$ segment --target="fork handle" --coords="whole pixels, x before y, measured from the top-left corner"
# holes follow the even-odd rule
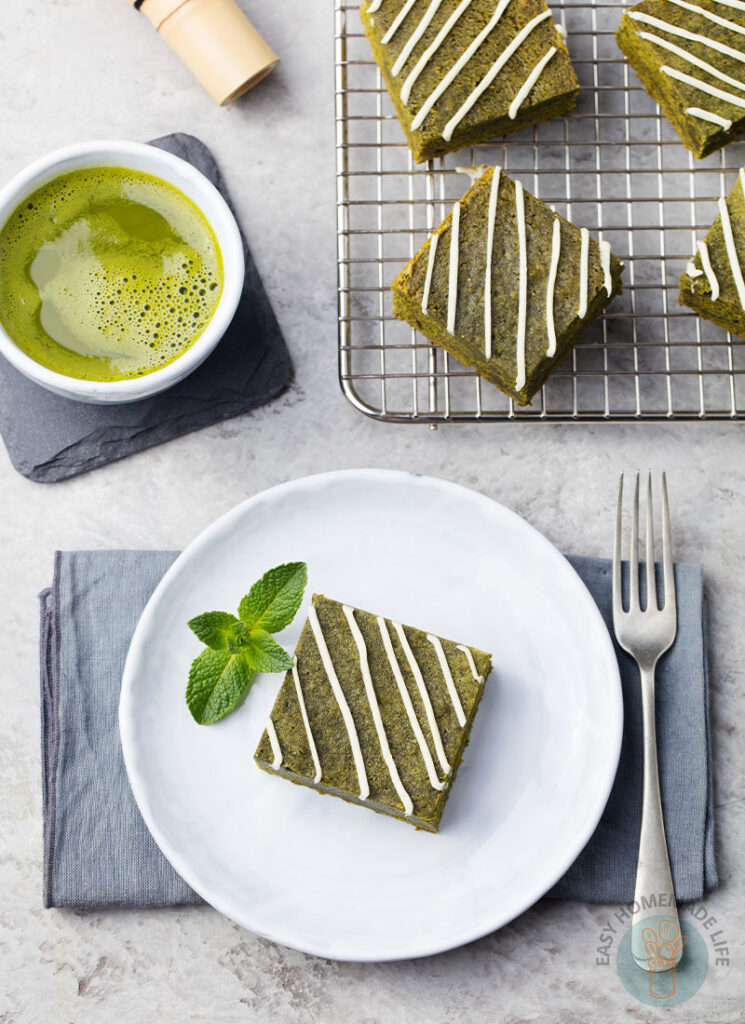
[[[643,719],[643,794],[641,826],[632,922],[631,949],[634,960],[642,968],[648,971],[660,971],[660,966],[650,966],[650,955],[642,938],[641,922],[648,918],[661,916],[674,923],[680,937],[680,926],[671,873],[662,811],[657,752],[655,712],[655,666],[640,666]],[[663,970],[669,970],[676,966],[682,954],[682,942],[677,942],[677,952],[672,954]]]

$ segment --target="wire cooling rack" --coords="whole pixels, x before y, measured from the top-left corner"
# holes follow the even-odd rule
[[[577,107],[568,116],[519,132],[487,146],[478,146],[420,165],[414,163],[361,25],[357,3],[335,0],[335,48],[339,334],[339,375],[344,394],[359,410],[381,420],[437,424],[446,421],[505,420],[587,421],[675,419],[745,419],[745,344],[677,304],[679,275],[716,216],[716,197],[727,193],[745,159],[745,144],[735,144],[701,161],[690,155],[619,51],[614,36],[625,4],[617,2],[550,2],[556,21],[566,27],[568,47],[582,87]],[[391,281],[471,184],[455,167],[495,163],[574,222],[605,238],[625,264],[624,293],[592,327],[527,408],[522,408],[392,315]]]

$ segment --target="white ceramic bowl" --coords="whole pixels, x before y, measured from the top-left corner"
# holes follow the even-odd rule
[[[212,227],[222,255],[224,279],[222,295],[211,320],[203,333],[184,353],[171,363],[142,377],[113,382],[86,381],[61,374],[44,367],[22,352],[0,325],[0,353],[23,374],[45,388],[62,396],[90,403],[117,403],[134,401],[155,395],[183,379],[201,364],[217,345],[234,316],[242,290],[245,270],[242,240],[236,221],[223,197],[207,178],[191,164],[154,146],[126,141],[94,141],[69,146],[55,151],[33,163],[14,177],[0,192],[0,227],[4,224],[22,200],[55,177],[80,168],[96,166],[120,166],[154,175],[177,187],[196,204]]]

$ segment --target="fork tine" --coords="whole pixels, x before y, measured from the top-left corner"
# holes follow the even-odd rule
[[[650,470],[648,476],[646,517],[646,562],[647,610],[655,610],[657,606],[656,577],[655,568],[654,541],[653,509],[652,498],[652,478]]]
[[[670,607],[674,610],[676,609],[676,602],[671,535],[670,518],[666,477],[663,470],[662,477],[662,519],[663,553],[664,583],[665,590],[664,601],[665,608]]]
[[[620,475],[617,505],[617,512],[615,530],[612,584],[613,610],[614,622],[623,612],[622,583],[621,551],[623,492],[624,474]]]
[[[637,472],[635,478],[634,499],[633,503],[632,522],[630,557],[629,600],[629,611],[639,610],[639,567],[638,552],[639,530],[639,472]]]

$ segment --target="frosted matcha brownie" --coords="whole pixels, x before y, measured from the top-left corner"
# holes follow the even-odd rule
[[[580,89],[565,44],[543,0],[363,0],[361,7],[362,22],[417,163],[564,114],[574,106]]]
[[[592,240],[587,229],[576,227],[495,167],[480,177],[392,283],[394,314],[519,402],[526,405],[585,330],[621,290],[622,263],[611,253],[609,243]]]
[[[741,169],[737,181],[727,197],[718,199],[719,214],[703,241],[698,243],[697,250],[681,278],[679,303],[695,310],[698,314],[745,339],[745,280],[742,273],[745,262],[745,169]]]
[[[703,157],[745,133],[745,4],[738,0],[643,0],[623,15],[616,37],[619,45],[647,89],[677,130],[685,146],[698,157]]]
[[[299,638],[292,669],[285,677],[254,757],[259,767],[293,781],[395,817],[432,832],[436,832],[469,736],[491,663],[491,655],[314,594],[310,613]]]

